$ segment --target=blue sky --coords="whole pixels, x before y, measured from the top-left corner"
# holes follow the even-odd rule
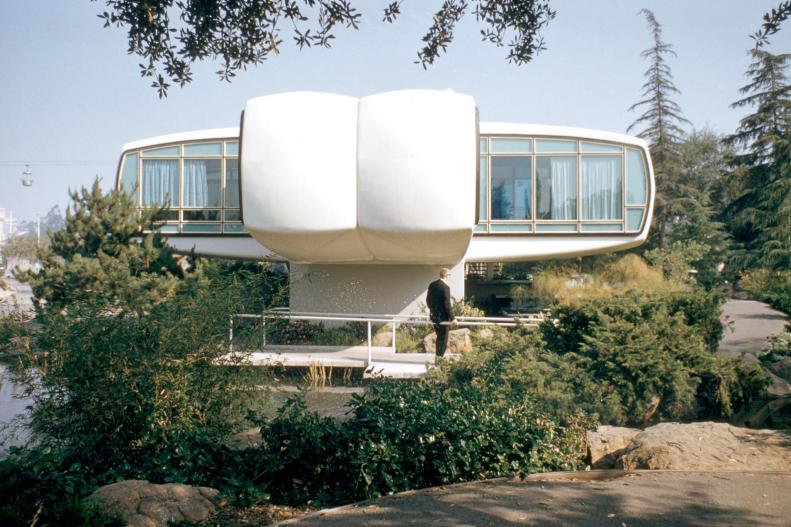
[[[449,88],[475,97],[482,120],[566,125],[622,132],[637,116],[626,109],[639,99],[646,64],[638,54],[652,43],[647,25],[638,12],[643,7],[653,10],[679,57],[669,61],[681,95],[677,99],[686,117],[698,128],[707,127],[724,134],[732,131],[745,111],[729,109],[745,80],[744,73],[749,63],[750,35],[759,28],[762,14],[778,4],[778,0],[654,0],[552,0],[558,15],[545,33],[547,49],[526,66],[517,67],[504,61],[506,51],[480,41],[478,23],[471,16],[461,25],[447,54],[426,71],[413,63],[423,35],[442,0],[404,2],[400,21],[392,25],[380,22],[384,1],[354,0],[364,14],[360,31],[340,29],[332,49],[297,50],[289,45],[266,63],[242,73],[230,84],[216,80],[217,64],[196,65],[194,82],[185,88],[172,88],[168,98],[159,100],[148,79],[139,77],[138,57],[128,55],[124,31],[104,28],[97,17],[105,3],[86,0],[4,0],[0,5],[0,205],[25,220],[47,212],[52,205],[68,203],[67,190],[90,184],[98,174],[105,188],[111,187],[121,145],[134,140],[174,132],[236,125],[245,102],[250,97],[292,90],[317,90],[357,96],[404,88]],[[772,41],[772,52],[791,52],[791,28],[786,27]],[[31,188],[22,187],[20,179],[26,163],[31,167],[35,183]]]

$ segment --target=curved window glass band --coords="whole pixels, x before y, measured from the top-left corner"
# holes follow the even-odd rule
[[[222,184],[221,163],[219,159],[214,160],[196,159],[185,159],[183,169],[184,194],[183,201],[183,207],[200,208],[215,208],[221,206],[221,190]]]
[[[139,155],[136,153],[125,155],[123,166],[121,180],[121,188],[127,193],[132,194],[135,192],[137,185],[138,161]]]
[[[645,205],[647,194],[645,169],[642,155],[640,151],[633,149],[627,149],[626,158],[627,177],[626,182],[626,191],[627,195],[626,202],[627,205]]]
[[[582,220],[620,220],[623,216],[622,187],[622,156],[582,156],[581,163],[581,198]]]
[[[491,153],[532,153],[532,139],[516,138],[491,138],[491,142],[490,149]]]
[[[167,159],[158,160],[154,159],[143,159],[141,175],[141,205],[146,208],[158,205],[166,205],[177,208],[179,196],[179,161]]]
[[[158,205],[170,207],[159,220],[163,223],[159,231],[170,233],[245,233],[244,227],[241,223],[239,171],[238,157],[223,157],[223,153],[238,154],[238,142],[218,140],[213,142],[189,143],[150,148],[128,152],[124,155],[118,178],[118,187],[130,191],[137,186],[139,190],[134,196],[136,205],[142,208],[150,208]]]
[[[536,205],[539,219],[568,220],[573,220],[577,218],[577,156],[541,156],[536,159],[537,201]]]
[[[532,156],[491,156],[491,215],[492,219],[516,220],[521,219],[531,219],[532,193]]]

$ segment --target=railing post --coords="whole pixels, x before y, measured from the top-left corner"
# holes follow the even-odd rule
[[[392,352],[396,354],[396,322],[394,319],[392,322]]]
[[[229,352],[233,353],[233,332],[234,326],[233,319],[233,315],[230,316],[229,331]]]
[[[370,366],[372,362],[372,326],[370,319],[367,322],[368,351],[368,366]]]

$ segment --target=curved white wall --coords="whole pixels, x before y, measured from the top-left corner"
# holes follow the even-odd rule
[[[357,115],[358,99],[325,93],[299,92],[274,95],[250,99],[245,108],[242,129],[240,163],[242,178],[242,207],[245,226],[254,238],[264,246],[293,261],[308,262],[338,262],[367,260],[371,259],[357,232],[356,168]]]
[[[261,244],[292,261],[304,263],[355,263],[456,264],[467,252],[474,224],[477,156],[477,114],[473,98],[448,91],[410,90],[370,96],[361,100],[323,93],[287,93],[248,100],[243,117],[240,158],[244,223],[247,230]]]
[[[474,99],[447,91],[412,90],[386,93],[363,98],[360,102],[358,138],[358,223],[363,240],[377,261],[430,264],[435,263],[456,263],[463,257],[469,244],[475,219],[477,144],[477,119]]]

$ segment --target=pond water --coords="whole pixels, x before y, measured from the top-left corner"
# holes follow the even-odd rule
[[[22,391],[22,387],[12,382],[7,366],[4,364],[0,363],[0,456],[5,454],[10,446],[20,446],[24,444],[27,438],[27,434],[24,428],[19,426],[18,421],[15,421],[18,415],[25,413],[27,406],[32,402],[28,399],[17,397]]]

